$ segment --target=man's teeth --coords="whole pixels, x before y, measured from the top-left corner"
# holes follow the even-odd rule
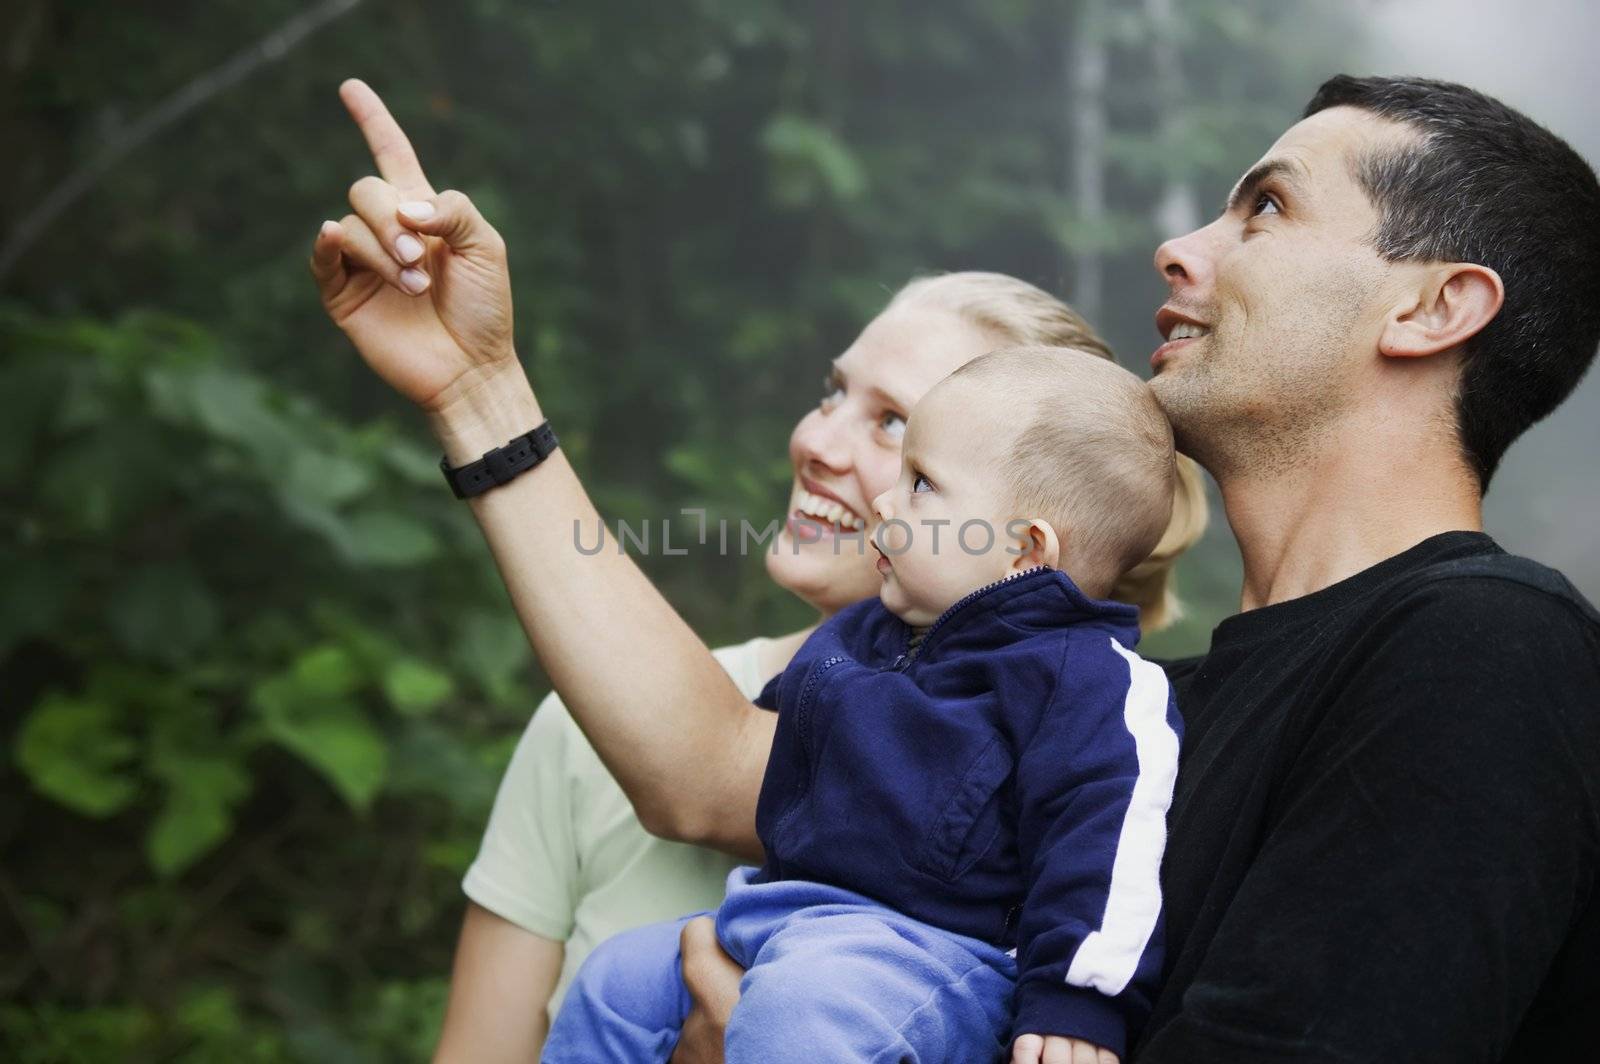
[[[1206,327],[1187,322],[1178,322],[1167,336],[1169,341],[1205,336],[1209,331]]]
[[[862,530],[865,526],[864,520],[834,501],[801,490],[797,494],[796,508],[809,517],[813,517],[825,524],[835,525],[852,530]]]

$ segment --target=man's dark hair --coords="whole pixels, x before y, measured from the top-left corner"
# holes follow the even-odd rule
[[[1472,262],[1497,271],[1506,294],[1500,313],[1465,346],[1456,408],[1462,447],[1484,490],[1509,444],[1563,401],[1577,385],[1600,345],[1600,185],[1592,168],[1563,140],[1510,107],[1462,85],[1418,78],[1334,76],[1323,84],[1306,107],[1305,117],[1335,106],[1352,106],[1410,127],[1420,137],[1402,148],[1377,151],[1354,161],[1356,175],[1380,214],[1374,241],[1379,254],[1392,261]]]

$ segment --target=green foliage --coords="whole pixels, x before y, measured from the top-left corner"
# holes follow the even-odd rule
[[[136,311],[110,323],[12,310],[0,314],[0,416],[18,461],[8,482],[0,554],[7,582],[0,632],[10,768],[2,881],[23,900],[15,915],[28,960],[1,975],[54,989],[0,1013],[0,1045],[23,1047],[7,1059],[98,1060],[124,1057],[118,1047],[205,1060],[278,1060],[294,1054],[353,1059],[387,1044],[415,1057],[437,1023],[437,992],[420,1020],[392,1004],[413,978],[439,979],[459,905],[456,883],[471,855],[512,736],[533,703],[527,647],[473,529],[440,486],[433,460],[384,418],[355,427],[242,365],[210,330],[168,316]],[[419,937],[433,944],[377,982],[344,978],[350,944],[386,952]],[[388,1000],[393,1031],[357,1030],[335,1017],[363,994]],[[304,1029],[280,1035],[286,1002],[299,1002]]]
[[[859,198],[866,189],[866,176],[859,161],[829,128],[798,115],[782,114],[775,117],[762,133],[762,145],[770,156],[773,199],[779,205],[792,208],[813,206],[822,195],[842,203]]]
[[[1161,287],[1149,269],[1154,204],[1173,175],[1213,202],[1291,117],[1345,39],[1309,0],[1175,4],[1188,92],[1169,108],[1159,99],[1143,5],[1110,5],[1106,214],[1082,218],[1072,194],[1069,72],[1077,5],[1033,1],[852,4],[839,0],[429,4],[364,4],[118,164],[6,279],[0,310],[0,1005],[0,1058],[21,1061],[381,1061],[425,1058],[436,1034],[462,901],[458,880],[474,853],[498,779],[543,684],[470,515],[445,491],[419,419],[384,391],[323,317],[303,265],[318,221],[345,214],[344,189],[371,167],[333,92],[347,73],[371,79],[412,135],[437,185],[470,192],[510,245],[521,354],[574,462],[609,518],[653,524],[688,507],[761,526],[786,495],[788,432],[813,401],[820,372],[898,285],[919,270],[997,268],[1070,294],[1075,253],[1097,249],[1113,298],[1099,324],[1137,366]],[[9,27],[0,85],[0,135],[21,148],[0,175],[0,232],[7,232],[109,135],[306,6],[305,0],[159,6],[27,0]],[[766,580],[760,558],[642,558],[647,573],[711,643],[799,627],[807,611]],[[1181,578],[1192,620],[1154,648],[1192,651],[1235,591],[1222,528]],[[671,541],[692,542],[696,520],[676,517]]]
[[[118,812],[134,798],[137,786],[125,769],[137,752],[137,744],[119,730],[116,711],[106,705],[53,694],[40,701],[23,725],[17,741],[17,764],[38,790],[76,812],[100,818]]]
[[[152,756],[149,773],[165,785],[165,796],[146,836],[146,852],[152,869],[162,876],[171,876],[184,870],[225,839],[232,827],[232,809],[249,791],[250,779],[242,765],[226,754],[189,754],[173,752]]]
[[[399,712],[410,715],[421,715],[433,711],[454,692],[454,682],[449,675],[418,661],[402,660],[390,667],[383,678],[384,690],[394,708]]]

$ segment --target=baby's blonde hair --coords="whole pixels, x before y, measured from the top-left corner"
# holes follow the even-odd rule
[[[1092,597],[1105,597],[1125,573],[1150,556],[1169,524],[1177,475],[1171,427],[1146,384],[1112,361],[1076,349],[1056,347],[1007,348],[975,358],[947,377],[936,389],[979,387],[984,393],[976,400],[1009,417],[998,471],[1004,479],[1012,509],[1008,517],[1044,518],[1061,540],[1060,566]]]
[[[890,307],[930,306],[948,311],[994,335],[998,345],[1071,348],[1115,361],[1110,347],[1081,316],[1067,304],[1034,285],[1008,275],[986,272],[966,271],[919,278],[908,283],[891,300]],[[1181,605],[1172,587],[1172,570],[1177,558],[1200,538],[1207,524],[1208,512],[1203,479],[1196,463],[1179,454],[1170,520],[1150,554],[1126,571],[1111,590],[1110,597],[1140,607],[1142,629],[1148,633],[1166,627],[1182,615]]]

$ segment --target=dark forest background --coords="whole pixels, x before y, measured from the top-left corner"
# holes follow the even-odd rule
[[[1075,300],[1134,369],[1145,372],[1163,289],[1149,262],[1159,239],[1203,220],[1328,73],[1362,66],[1360,8],[1298,0],[1011,0],[854,3],[842,0],[172,2],[11,0],[0,53],[0,613],[0,1057],[13,1061],[379,1061],[425,1057],[436,1034],[462,901],[458,880],[475,851],[500,772],[544,685],[468,512],[445,491],[421,419],[379,384],[322,314],[304,264],[314,232],[371,164],[334,91],[346,75],[367,78],[407,128],[436,186],[465,189],[509,241],[521,354],[569,453],[608,517],[655,521],[688,505],[763,525],[786,498],[788,430],[814,400],[823,368],[898,286],[917,273],[970,267],[1011,272]],[[712,644],[799,627],[807,612],[766,580],[760,561],[705,553],[641,559],[661,588]],[[1167,655],[1203,649],[1212,625],[1236,606],[1238,561],[1221,516],[1179,577],[1189,618],[1146,648]]]

